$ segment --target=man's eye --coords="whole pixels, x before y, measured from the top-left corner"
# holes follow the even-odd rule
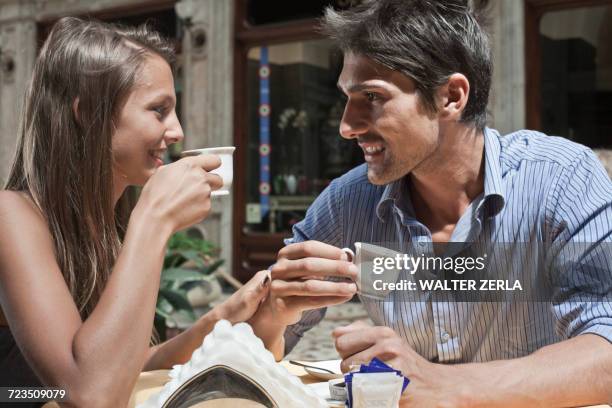
[[[371,102],[377,100],[375,99],[379,99],[378,98],[376,94],[372,92],[365,92],[365,96],[367,100]]]
[[[154,107],[152,110],[161,116],[164,116],[166,112],[166,108],[162,106],[158,106],[160,107]]]

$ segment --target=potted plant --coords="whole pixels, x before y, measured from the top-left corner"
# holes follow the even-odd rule
[[[168,243],[163,266],[156,308],[155,327],[160,341],[166,340],[168,328],[177,328],[181,322],[193,323],[196,319],[192,294],[197,292],[201,295],[202,291],[212,294],[205,302],[213,300],[221,294],[221,288],[215,273],[224,261],[217,257],[218,250],[213,243],[202,238],[190,236],[185,232],[180,232],[173,235]]]

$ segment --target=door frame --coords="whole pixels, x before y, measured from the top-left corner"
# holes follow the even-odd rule
[[[235,173],[247,176],[235,178],[233,190],[234,197],[233,206],[233,248],[232,252],[233,264],[233,273],[239,280],[244,281],[250,279],[257,268],[252,267],[245,259],[250,248],[257,246],[262,260],[275,260],[277,251],[284,245],[282,240],[288,236],[282,233],[249,233],[245,231],[246,216],[245,211],[247,178],[255,175],[247,175],[247,148],[248,143],[247,114],[247,57],[250,47],[316,39],[323,38],[322,34],[317,31],[318,23],[316,18],[257,26],[249,24],[247,18],[247,0],[235,0],[235,12],[234,77],[234,141],[236,146],[242,146],[235,153]]]
[[[526,124],[528,129],[541,130],[541,96],[540,92],[541,82],[541,50],[539,38],[539,27],[542,16],[547,12],[597,6],[612,5],[612,0],[524,0],[525,38],[525,59],[526,87],[525,91],[526,105]]]

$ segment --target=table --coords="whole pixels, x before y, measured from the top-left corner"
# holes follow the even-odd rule
[[[134,408],[139,404],[144,402],[152,395],[160,390],[169,379],[168,374],[170,370],[157,370],[155,371],[145,372],[141,373],[128,404],[128,408]],[[242,408],[261,408],[263,405],[253,402],[240,399],[224,399],[222,400],[208,401],[194,406],[194,408],[234,408],[239,405]],[[289,372],[299,377],[305,385],[320,382],[320,380],[311,376],[301,367],[296,366],[289,364],[286,360],[279,363],[284,366]],[[56,403],[46,403],[43,408],[60,408]],[[592,406],[589,408],[612,408],[608,405],[599,405],[597,406]]]
[[[129,403],[128,408],[135,408],[136,405],[145,401],[152,394],[160,390],[168,379],[167,374],[169,370],[159,370],[147,373],[147,372],[141,374]],[[201,408],[234,408],[238,405],[242,408],[259,407],[263,405],[243,400],[239,400],[239,405],[235,399],[210,401],[202,404]],[[280,364],[286,368],[290,373],[299,377],[304,384],[310,384],[320,382],[320,380],[310,375],[301,367],[289,364],[288,361],[281,361]],[[588,408],[612,408],[608,405],[589,406]],[[255,405],[247,405],[249,402]]]

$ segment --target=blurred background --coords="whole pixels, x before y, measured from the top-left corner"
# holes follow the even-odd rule
[[[242,281],[273,262],[284,237],[290,236],[291,226],[302,219],[309,204],[330,181],[363,161],[361,152],[337,134],[344,103],[335,85],[342,63],[341,55],[317,31],[317,20],[326,6],[344,9],[354,6],[359,0],[315,0],[301,1],[255,0],[0,0],[0,182],[5,180],[15,147],[17,126],[22,97],[37,51],[54,21],[65,15],[85,16],[127,24],[150,23],[174,41],[179,57],[176,81],[179,114],[187,138],[165,158],[171,162],[182,149],[236,145],[233,194],[215,202],[213,215],[198,228],[202,236],[219,247],[225,270]],[[527,127],[571,139],[593,148],[612,174],[612,0],[491,0],[490,15],[495,68],[490,106],[490,125],[504,133]]]

